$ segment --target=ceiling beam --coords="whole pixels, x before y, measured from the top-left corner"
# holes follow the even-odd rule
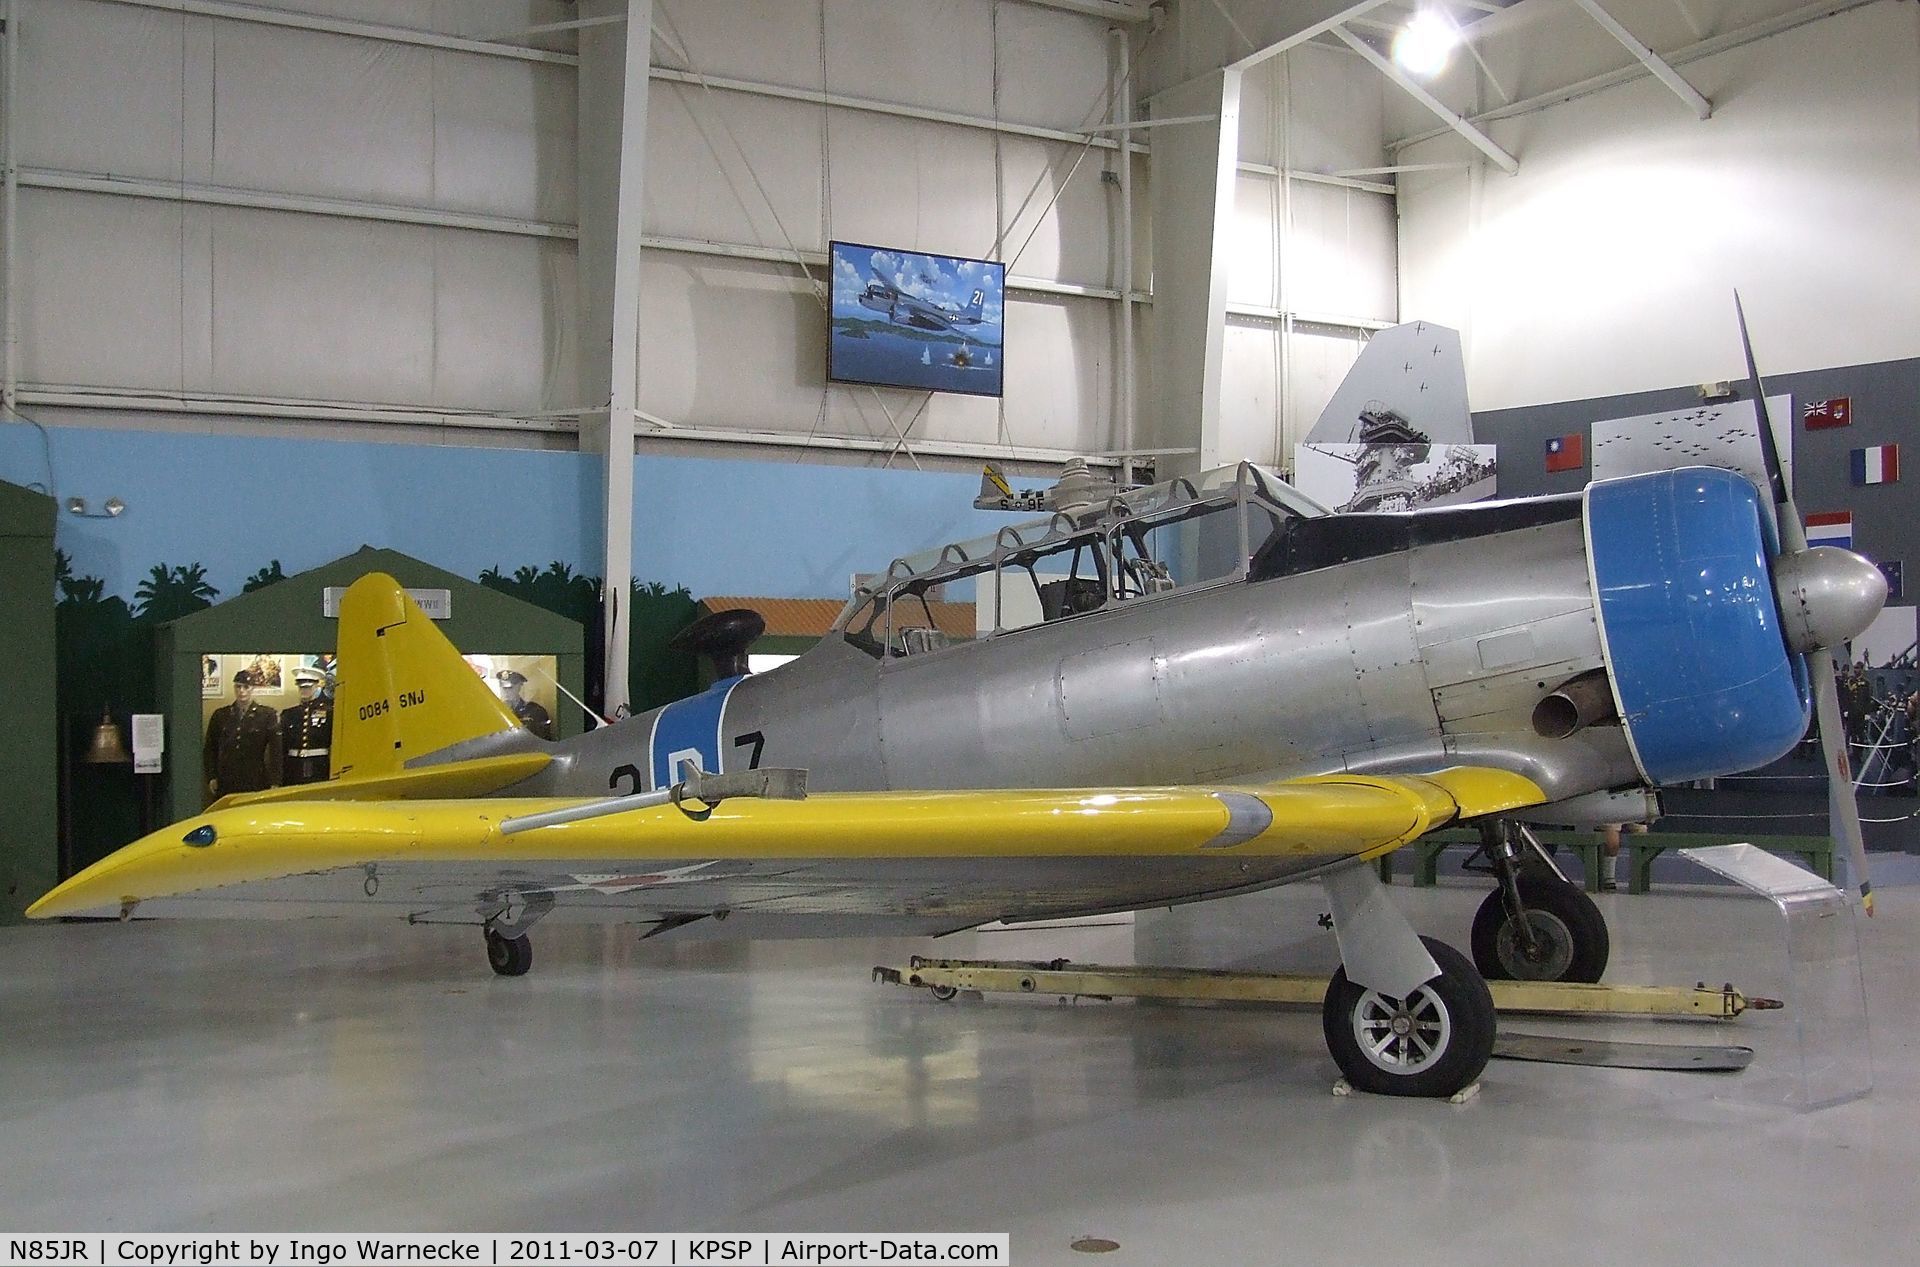
[[[1278,56],[1349,20],[1363,16],[1388,0],[1301,0],[1288,4],[1275,4],[1267,0],[1241,0],[1236,4],[1226,0],[1213,0],[1233,31],[1249,46],[1250,52],[1228,66],[1242,71]],[[1236,8],[1241,12],[1237,21],[1234,14]]]
[[[1816,0],[1800,7],[1670,52],[1665,59],[1678,66],[1740,48],[1794,29],[1876,3],[1881,0]],[[1478,125],[1519,117],[1638,80],[1646,71],[1643,66],[1628,66],[1549,90],[1475,115],[1469,120]],[[1445,135],[1446,129],[1437,129],[1389,141],[1388,149],[1398,152]]]
[[[1330,31],[1439,118],[1450,128],[1472,144],[1509,175],[1517,173],[1518,161],[1472,123],[1454,112],[1424,87],[1366,42],[1342,26],[1335,25]]]
[[[106,0],[111,3],[183,14],[320,32],[453,51],[577,67],[577,55],[425,30],[272,8],[229,0]]]
[[[1148,3],[1144,0],[1135,3],[1128,0],[1018,0],[1031,6],[1061,10],[1104,19],[1113,22],[1133,24],[1147,22],[1152,16]]]
[[[1711,102],[1678,73],[1661,55],[1635,37],[1596,0],[1573,0],[1616,39],[1660,81],[1686,104],[1700,120],[1708,120],[1712,111]]]

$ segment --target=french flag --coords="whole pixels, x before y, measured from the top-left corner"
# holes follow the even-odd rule
[[[1893,444],[1852,450],[1850,455],[1852,481],[1853,485],[1868,485],[1899,482],[1899,445]]]
[[[1805,519],[1805,533],[1809,546],[1833,546],[1851,550],[1853,537],[1851,512],[1821,512],[1807,515]]]

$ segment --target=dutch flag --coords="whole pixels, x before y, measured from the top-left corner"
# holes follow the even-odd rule
[[[1805,534],[1809,546],[1834,546],[1846,549],[1852,549],[1852,518],[1850,512],[1821,512],[1807,515],[1805,519]]]
[[[1899,445],[1893,444],[1852,450],[1850,455],[1852,483],[1856,485],[1868,485],[1899,482]]]

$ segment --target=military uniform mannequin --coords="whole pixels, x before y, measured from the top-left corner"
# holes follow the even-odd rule
[[[279,712],[280,741],[284,762],[284,784],[293,785],[325,781],[330,777],[331,703],[319,693],[326,677],[318,668],[302,667],[292,674],[300,693],[300,703]]]
[[[280,781],[282,758],[277,715],[271,707],[253,702],[254,674],[243,669],[234,675],[235,701],[215,711],[209,721],[204,741],[203,770],[211,797],[216,798],[237,792],[258,791],[275,785]]]
[[[495,676],[501,688],[503,699],[514,712],[521,725],[539,738],[551,740],[555,737],[552,718],[545,708],[536,702],[524,698],[522,692],[527,679],[523,674],[511,669],[502,669]]]

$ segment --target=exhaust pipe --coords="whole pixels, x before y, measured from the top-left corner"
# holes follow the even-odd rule
[[[1617,718],[1615,700],[1604,669],[1594,669],[1570,679],[1536,705],[1532,715],[1532,724],[1537,734],[1548,739],[1562,739],[1585,727],[1598,722]]]

